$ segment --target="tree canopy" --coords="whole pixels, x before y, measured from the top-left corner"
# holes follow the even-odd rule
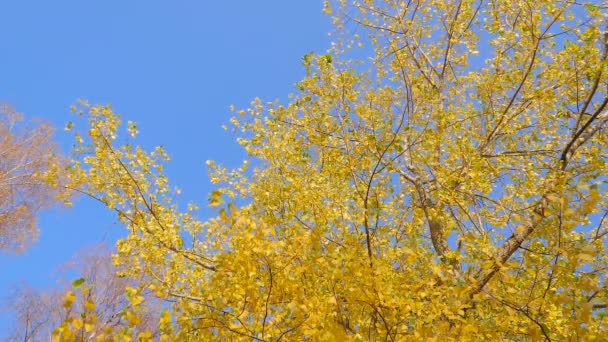
[[[22,251],[34,241],[38,235],[36,216],[39,210],[52,204],[56,199],[56,190],[42,178],[42,173],[53,174],[55,184],[58,179],[53,171],[58,169],[58,161],[57,149],[52,137],[52,130],[49,125],[41,123],[23,122],[23,115],[15,110],[10,104],[0,103],[0,250],[16,252]]]
[[[306,74],[286,105],[254,99],[249,109],[236,109],[231,128],[251,159],[233,170],[208,161],[210,180],[216,186],[207,203],[216,209],[217,216],[204,221],[197,217],[195,203],[181,209],[162,167],[169,157],[160,147],[150,152],[131,144],[117,144],[122,118],[108,106],[83,105],[77,110],[87,119],[87,134],[76,133],[78,158],[65,170],[71,189],[89,195],[115,211],[130,233],[118,243],[114,262],[120,275],[139,281],[126,291],[131,305],[121,313],[135,325],[144,310],[146,290],[169,302],[160,317],[159,328],[165,340],[475,340],[608,340],[605,318],[608,217],[607,189],[608,59],[607,8],[603,3],[544,0],[463,0],[379,1],[326,1],[325,10],[335,20],[334,45],[327,54],[308,54],[302,59]],[[55,333],[57,339],[133,336],[136,330],[107,328],[93,337],[93,325],[104,325],[86,312],[65,320]],[[137,135],[136,124],[127,122],[128,133]],[[145,331],[137,331],[140,340],[149,338]],[[65,306],[75,301],[70,292]]]

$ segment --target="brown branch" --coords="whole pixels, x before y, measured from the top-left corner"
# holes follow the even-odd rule
[[[534,205],[532,216],[523,227],[512,234],[504,243],[495,257],[496,261],[492,265],[489,270],[480,270],[476,277],[476,283],[470,293],[471,298],[482,290],[489,281],[500,269],[504,263],[506,263],[522,244],[544,220],[545,216],[538,213],[543,213],[548,201],[544,196]]]
[[[266,322],[268,315],[269,303],[273,287],[273,276],[272,269],[267,259],[266,262],[268,267],[269,277],[269,287],[267,296],[265,304],[265,312],[264,317],[262,323],[262,330],[261,334],[263,339],[265,335],[265,330]]]
[[[600,125],[590,132],[592,133],[584,137],[582,137],[583,133],[585,132],[604,110],[608,104],[608,95],[599,107],[585,123],[573,136],[564,149],[561,155],[560,159],[562,163],[561,168],[563,170],[565,170],[571,156],[577,148],[581,146],[585,142],[596,132],[601,125]],[[579,138],[583,138],[583,140],[577,143]],[[606,120],[606,119],[601,121],[603,124]]]
[[[443,79],[445,74],[446,69],[448,62],[449,55],[451,51],[452,44],[454,35],[454,28],[462,7],[462,1],[459,1],[454,18],[452,19],[448,33],[447,40],[447,45],[444,56],[443,62],[442,69],[440,73],[440,78]]]

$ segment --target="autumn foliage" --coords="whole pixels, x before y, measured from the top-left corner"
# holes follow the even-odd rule
[[[10,105],[0,103],[0,249],[4,251],[21,251],[37,238],[38,232],[36,222],[36,215],[40,209],[48,206],[54,202],[56,193],[52,186],[42,179],[41,174],[55,167],[57,162],[56,147],[52,139],[52,130],[50,126],[40,123],[36,124],[23,122],[23,116]]]
[[[5,308],[15,313],[16,323],[10,330],[7,341],[48,341],[54,330],[64,321],[74,315],[78,317],[70,320],[73,326],[81,328],[83,333],[88,332],[90,336],[101,335],[107,326],[115,328],[130,327],[132,322],[123,318],[123,312],[129,310],[130,304],[124,293],[135,281],[116,274],[112,263],[110,249],[102,244],[97,246],[88,246],[71,260],[57,269],[58,286],[43,290],[34,288],[24,283],[19,284],[4,301],[6,301]],[[158,308],[152,304],[149,311],[138,316],[138,321],[132,325],[132,331],[148,331],[151,337],[158,337]],[[70,275],[75,273],[81,276],[75,280],[71,279]],[[151,298],[149,304],[158,303]],[[81,295],[78,299],[75,294],[75,290]],[[73,336],[82,339],[85,335]],[[93,325],[92,321],[100,323]]]
[[[606,340],[606,240],[608,236],[606,184],[608,145],[608,46],[605,7],[591,3],[540,0],[534,1],[371,1],[326,3],[336,26],[334,46],[329,54],[304,56],[305,75],[287,105],[254,100],[250,109],[237,110],[231,121],[238,140],[252,160],[233,170],[208,161],[211,182],[216,185],[209,202],[218,215],[205,221],[198,218],[195,204],[180,209],[161,165],[169,159],[161,147],[148,153],[138,146],[117,144],[117,136],[122,133],[121,118],[108,106],[81,106],[88,133],[77,136],[79,158],[65,171],[73,189],[93,197],[115,212],[130,234],[118,243],[114,262],[120,275],[138,280],[138,287],[126,291],[133,308],[123,313],[134,325],[145,308],[145,290],[170,303],[162,313],[158,325],[164,340],[196,341],[209,340],[438,340]],[[56,329],[56,339],[69,339],[86,328],[76,324],[76,315]],[[97,339],[136,337],[134,330],[109,328]],[[128,131],[135,136],[136,125],[128,123]],[[151,338],[141,331],[140,340]]]

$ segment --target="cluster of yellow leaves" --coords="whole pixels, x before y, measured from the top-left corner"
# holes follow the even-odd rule
[[[114,313],[127,323],[125,324],[116,324],[116,322],[105,322],[99,319],[95,312],[96,305],[90,297],[90,289],[77,287],[78,294],[84,301],[81,310],[76,309],[75,305],[78,299],[77,294],[73,291],[68,291],[65,296],[63,307],[65,311],[66,317],[61,324],[53,331],[52,342],[75,341],[122,341],[127,342],[132,341],[133,337],[137,337],[137,340],[143,342],[149,342],[153,341],[153,334],[148,330],[137,329],[141,321],[141,316],[144,309],[140,305],[145,301],[139,290],[132,288],[127,288],[125,294],[130,304],[128,307],[116,308],[122,311]],[[167,341],[166,335],[160,340]]]
[[[161,169],[167,155],[159,149],[149,153],[129,145],[115,146],[121,118],[108,107],[86,107],[90,130],[77,148],[84,156],[67,170],[74,189],[92,196],[117,212],[131,234],[119,242],[115,263],[123,275],[141,280],[141,287],[172,303],[159,322],[166,340],[376,340],[608,340],[604,311],[608,297],[605,274],[608,204],[606,199],[607,105],[608,42],[602,33],[606,12],[602,6],[548,0],[524,1],[377,1],[326,3],[341,35],[330,54],[304,56],[307,73],[287,106],[256,100],[231,121],[255,168],[226,169],[209,161],[211,181],[219,187],[211,193],[209,205],[217,208],[218,216],[203,223],[196,219],[194,205],[180,212]],[[374,52],[371,61],[352,61],[347,56],[360,44]],[[349,25],[354,25],[363,37],[349,32]],[[135,310],[127,319],[137,321]]]

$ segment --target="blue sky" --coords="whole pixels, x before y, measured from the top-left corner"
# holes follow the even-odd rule
[[[329,48],[330,19],[321,13],[322,1],[295,1],[267,0],[263,1],[139,0],[115,0],[93,1],[71,0],[45,1],[20,0],[0,2],[0,102],[9,102],[29,118],[41,118],[57,127],[56,138],[66,152],[71,145],[71,135],[61,130],[72,117],[68,109],[79,98],[88,99],[91,103],[110,104],[126,119],[137,121],[140,132],[137,141],[147,147],[162,145],[173,158],[166,170],[173,184],[182,188],[182,200],[205,204],[210,189],[204,162],[209,158],[228,165],[237,165],[245,157],[231,135],[220,127],[229,120],[229,104],[244,108],[256,95],[265,100],[286,99],[303,73],[301,57],[310,51],[323,52]],[[109,212],[92,202],[82,199],[71,209],[61,208],[45,212],[40,217],[41,236],[38,242],[22,255],[0,255],[0,295],[5,296],[11,287],[23,280],[36,288],[52,287],[56,280],[56,268],[84,247],[104,241],[111,244],[126,232]],[[0,314],[0,332],[5,331],[11,320],[10,314]]]

